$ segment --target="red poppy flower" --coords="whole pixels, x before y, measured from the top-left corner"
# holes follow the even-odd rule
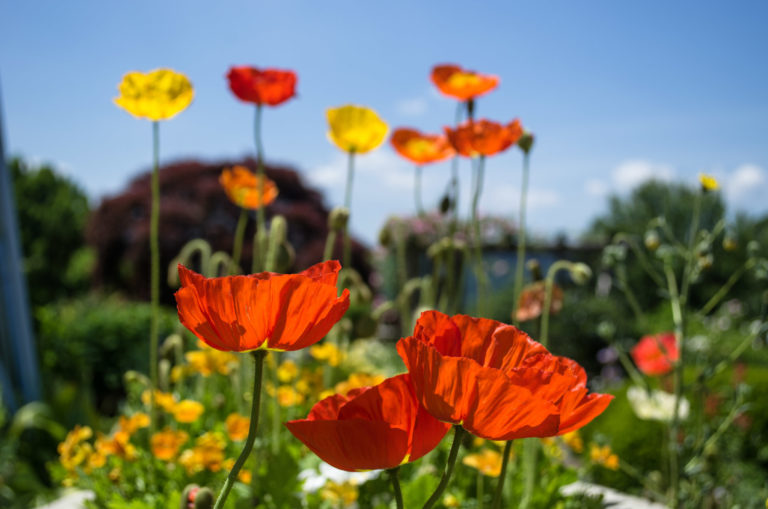
[[[613,396],[587,393],[585,373],[577,363],[568,359],[553,356],[540,344],[515,327],[492,320],[461,315],[450,317],[436,311],[427,311],[419,318],[413,336],[401,339],[396,348],[409,370],[418,399],[429,412],[441,421],[458,424],[479,437],[496,440],[508,440],[520,438],[554,436],[582,427],[603,411]]]
[[[464,101],[471,99],[484,94],[496,88],[500,80],[497,76],[481,74],[473,71],[465,70],[458,66],[449,64],[450,65],[439,65],[434,67],[431,74],[431,78],[433,82],[443,94]]]
[[[243,101],[263,105],[276,106],[286,101],[294,96],[297,77],[293,71],[270,69],[261,70],[254,67],[241,66],[230,68],[227,76],[230,88],[235,95]]]
[[[349,293],[347,289],[337,298],[336,280],[341,266],[337,261],[327,261],[313,266],[298,274],[286,275],[266,272],[244,276],[233,276],[217,278],[206,278],[182,266],[178,266],[181,288],[175,294],[180,322],[200,339],[213,348],[224,351],[248,351],[261,348],[288,351],[299,350],[320,341],[341,318],[349,307]]]
[[[647,375],[652,376],[662,375],[667,373],[673,369],[673,363],[679,359],[679,352],[677,348],[675,336],[672,332],[643,336],[631,350],[631,354],[639,370]]]
[[[455,152],[444,135],[432,135],[424,134],[415,129],[399,128],[394,131],[390,139],[390,142],[395,150],[403,157],[418,165],[427,164],[444,160],[452,156]]]
[[[523,131],[520,121],[516,119],[506,125],[483,119],[484,120],[466,122],[455,129],[445,126],[445,132],[450,143],[459,154],[466,157],[471,157],[479,155],[490,156],[505,150],[514,144],[521,138]]]
[[[285,424],[291,433],[324,461],[337,468],[348,471],[394,468],[404,463],[415,461],[436,447],[451,426],[438,421],[419,404],[408,373],[387,379],[373,387],[352,390],[347,396],[337,394],[324,399],[314,406],[306,419],[290,421]]]

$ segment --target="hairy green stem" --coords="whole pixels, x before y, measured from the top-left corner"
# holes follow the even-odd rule
[[[160,197],[159,170],[159,121],[154,121],[152,125],[153,141],[153,170],[151,180],[151,202],[150,235],[151,277],[150,285],[151,305],[150,340],[150,388],[152,396],[150,400],[150,436],[156,431],[156,411],[155,394],[158,384],[158,353],[159,331],[159,290],[160,268],[159,235]]]
[[[441,497],[447,486],[453,471],[461,444],[462,439],[464,432],[463,428],[459,425],[454,425],[454,439],[450,450],[448,459],[441,479],[436,489],[424,505],[422,509],[431,509]]]
[[[670,497],[668,503],[673,509],[679,506],[679,449],[677,443],[680,417],[679,413],[682,394],[684,358],[683,346],[684,342],[684,319],[675,275],[669,263],[665,263],[665,272],[671,301],[674,327],[675,340],[679,356],[674,372],[674,392],[675,400],[672,420],[670,426],[669,448],[670,460]]]
[[[506,442],[502,457],[502,465],[492,504],[492,509],[500,509],[503,496],[503,490],[506,479],[508,463],[512,448],[513,442],[511,439]]]
[[[415,169],[414,184],[414,197],[415,201],[416,209],[418,216],[424,216],[424,210],[422,200],[421,192],[422,170],[422,166],[416,165]]]
[[[707,315],[727,294],[730,290],[746,271],[752,268],[756,263],[756,259],[750,257],[738,270],[734,272],[724,285],[718,290],[700,310],[699,314],[703,316]]]
[[[524,448],[523,453],[524,483],[523,495],[520,503],[520,507],[525,509],[530,506],[536,484],[537,476],[537,462],[539,442],[537,438],[528,438],[523,443]]]
[[[539,341],[545,348],[548,347],[548,342],[549,320],[551,312],[551,306],[554,281],[557,272],[564,269],[570,269],[572,262],[565,260],[558,260],[551,265],[548,270],[545,279],[545,297],[542,310],[541,321],[541,328]]]
[[[259,206],[257,209],[257,227],[254,237],[253,246],[252,273],[256,273],[264,270],[265,256],[267,247],[266,222],[265,207],[263,203],[265,174],[264,163],[264,151],[261,136],[261,121],[262,109],[261,105],[256,105],[254,120],[254,139],[257,161],[257,173],[259,180]]]
[[[472,204],[471,215],[474,233],[474,247],[475,269],[477,285],[477,314],[484,317],[485,311],[485,307],[488,289],[488,283],[483,266],[483,251],[482,234],[478,209],[479,201],[483,187],[485,158],[481,155],[477,161],[474,190]]]
[[[230,275],[236,274],[239,270],[239,268],[243,239],[244,234],[247,221],[247,211],[244,207],[241,211],[236,227],[234,240],[232,260],[229,271]]]
[[[349,152],[347,176],[344,205],[351,217],[351,205],[352,191],[354,172],[354,158],[355,154],[354,150]],[[344,229],[344,240],[343,263],[343,267],[349,267],[351,262],[351,241],[349,219],[348,219],[346,227]]]
[[[267,350],[257,350],[252,353],[255,360],[254,380],[251,412],[248,435],[243,449],[228,476],[219,494],[213,509],[221,509],[224,505],[231,489],[234,483],[237,479],[238,473],[247,459],[253,447],[257,432],[260,407],[262,376],[264,359],[267,354]]]
[[[517,318],[517,309],[521,292],[523,287],[524,269],[526,250],[526,221],[527,195],[529,175],[529,153],[524,151],[523,157],[522,182],[520,196],[520,203],[518,223],[516,269],[515,274],[512,313],[513,323],[519,326],[519,321]]]
[[[390,477],[392,483],[393,491],[397,509],[404,509],[403,498],[399,480],[399,467],[394,467],[396,468],[388,469],[387,471]]]

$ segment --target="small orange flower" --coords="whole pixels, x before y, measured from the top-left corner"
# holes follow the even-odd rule
[[[172,460],[176,455],[179,449],[189,438],[187,433],[183,431],[176,431],[166,427],[164,430],[156,433],[150,438],[151,449],[154,456],[159,459],[165,461]]]
[[[679,354],[676,343],[675,335],[670,332],[660,334],[643,336],[637,344],[632,348],[631,353],[632,357],[640,371],[647,375],[652,376],[664,375],[673,369],[674,363],[679,359]]]
[[[522,291],[519,298],[516,314],[517,321],[521,322],[531,320],[539,317],[542,313],[544,305],[546,289],[544,281],[537,281],[525,287]],[[559,287],[553,284],[552,293],[552,298],[550,306],[550,314],[553,315],[557,313],[562,309],[563,303],[563,290]]]
[[[415,129],[401,128],[397,128],[393,133],[390,139],[392,146],[401,156],[418,165],[427,164],[442,161],[454,155],[454,150],[444,135],[432,135],[424,134]]]
[[[241,166],[235,166],[223,170],[219,180],[229,199],[235,204],[243,208],[255,210],[263,206],[267,206],[275,200],[279,193],[277,186],[273,181],[265,177],[262,184],[261,177],[253,173],[245,167]]]
[[[247,437],[249,428],[250,420],[249,418],[232,412],[226,419],[225,423],[228,435],[232,440],[237,441],[245,440]]]
[[[183,400],[174,406],[172,413],[176,421],[183,423],[190,423],[196,421],[204,411],[204,406],[199,402],[191,400]]]
[[[497,451],[490,449],[484,449],[480,452],[467,455],[463,458],[462,463],[478,470],[484,475],[491,477],[497,477],[500,475],[502,467],[502,455]]]
[[[459,154],[465,157],[484,156],[494,155],[507,149],[518,141],[524,132],[520,121],[516,119],[506,125],[484,119],[482,120],[466,122],[455,129],[445,126],[445,132],[450,143]]]
[[[435,66],[432,71],[431,76],[432,81],[443,94],[464,101],[469,100],[493,90],[497,87],[499,80],[497,76],[481,74],[473,71],[465,70],[456,65],[447,64]]]
[[[266,272],[244,276],[232,276],[217,278],[206,278],[182,266],[178,265],[181,287],[175,294],[180,322],[208,345],[219,350],[244,352],[262,348],[285,351],[299,350],[320,341],[341,318],[349,307],[349,290],[345,289],[339,298],[337,294],[336,280],[341,267],[337,260],[317,264],[298,274],[279,274]]]
[[[267,69],[261,70],[255,67],[243,66],[231,67],[227,76],[231,90],[240,100],[260,105],[276,106],[295,96],[295,89],[297,77],[294,71],[273,69]]]

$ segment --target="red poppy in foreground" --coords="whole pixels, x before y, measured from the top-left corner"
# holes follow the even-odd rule
[[[397,348],[409,371],[418,399],[431,414],[442,421],[461,425],[468,431],[482,438],[499,440],[560,435],[584,426],[605,410],[613,396],[587,392],[585,371],[574,361],[552,355],[540,344],[515,327],[492,320],[461,315],[450,317],[436,311],[429,311],[422,314],[417,322],[413,336],[399,340]]]
[[[482,74],[473,71],[465,70],[456,65],[449,64],[447,65],[439,65],[434,67],[431,74],[431,80],[443,94],[464,101],[471,99],[484,94],[496,88],[499,82],[498,76]]]
[[[438,421],[418,403],[408,373],[387,379],[375,386],[351,391],[347,396],[337,394],[324,399],[314,406],[306,419],[286,422],[290,432],[325,462],[342,470],[351,471],[393,468],[420,458],[436,447],[451,426]]]
[[[432,135],[424,134],[415,129],[399,128],[394,131],[390,139],[393,148],[403,157],[418,165],[428,164],[444,160],[454,155],[454,151],[447,139],[444,135]]]
[[[267,69],[261,70],[255,67],[243,66],[231,67],[227,75],[230,88],[235,95],[243,101],[263,105],[276,106],[286,101],[294,96],[297,77],[294,71],[273,69]]]
[[[255,174],[245,167],[237,165],[233,167],[224,169],[221,174],[219,180],[228,197],[232,202],[240,207],[254,210],[268,205],[274,201],[278,195],[278,189],[275,183],[265,176],[262,184],[260,176]]]
[[[445,132],[453,148],[461,155],[466,157],[483,156],[490,156],[501,152],[518,142],[523,134],[523,129],[520,121],[516,119],[505,125],[484,119],[482,120],[466,122],[455,129],[446,127]]]
[[[299,350],[320,341],[341,318],[349,307],[349,291],[345,289],[341,296],[337,297],[336,282],[341,265],[336,261],[327,261],[313,266],[298,274],[279,274],[266,272],[244,276],[232,276],[217,278],[207,278],[182,266],[178,266],[181,289],[175,293],[179,318],[182,324],[208,345],[218,350],[243,352],[263,348],[287,351]]]
[[[645,374],[651,376],[664,375],[673,369],[675,363],[679,358],[679,352],[677,348],[675,336],[672,332],[668,332],[654,335],[647,335],[641,338],[639,342],[632,348],[631,353],[633,359],[639,370]]]

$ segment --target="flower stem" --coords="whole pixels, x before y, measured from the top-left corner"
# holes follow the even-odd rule
[[[255,360],[254,381],[251,414],[248,435],[243,449],[228,476],[221,490],[214,506],[214,509],[220,509],[222,508],[237,477],[240,470],[247,459],[253,447],[257,432],[260,406],[263,365],[264,358],[267,354],[267,350],[257,350],[252,353]]]
[[[159,288],[160,268],[159,235],[160,195],[159,174],[159,121],[153,121],[153,169],[151,181],[151,202],[150,235],[151,277],[150,285],[151,305],[150,340],[150,387],[152,396],[150,400],[150,436],[156,432],[156,414],[155,393],[158,382],[158,352],[159,330]]]
[[[682,394],[684,357],[683,345],[684,331],[684,320],[675,276],[669,263],[665,263],[665,270],[672,307],[672,311],[676,344],[679,355],[674,374],[674,391],[675,399],[673,415],[669,431],[670,479],[670,498],[668,502],[669,506],[673,508],[678,507],[679,475],[679,452],[677,442],[680,416],[679,411]]]
[[[421,195],[422,166],[418,165],[415,168],[414,195],[416,208],[418,216],[424,216],[424,210]]]
[[[523,461],[524,473],[524,489],[520,507],[525,509],[530,507],[534,489],[535,490],[537,473],[538,439],[534,438],[529,438],[524,441]]]
[[[247,210],[243,208],[239,217],[236,228],[233,249],[232,262],[229,271],[230,275],[236,274],[239,270],[240,259],[241,255],[243,238],[247,221]]]
[[[344,206],[351,214],[351,202],[354,171],[354,151],[350,151],[349,154]],[[343,266],[348,267],[351,262],[351,239],[349,231],[349,220],[344,230],[344,245]]]
[[[478,210],[479,201],[483,186],[484,174],[484,166],[485,160],[484,156],[480,156],[477,164],[474,191],[471,214],[474,233],[474,246],[475,268],[477,284],[477,312],[479,316],[484,316],[486,299],[488,288],[486,276],[483,267],[483,248],[482,235]]]
[[[506,479],[507,468],[512,448],[513,442],[512,440],[507,440],[503,453],[501,471],[499,477],[492,504],[492,509],[500,509],[503,496],[503,489]]]
[[[570,267],[572,263],[566,260],[558,260],[549,267],[545,281],[545,297],[542,310],[541,321],[540,342],[546,349],[548,346],[548,336],[549,322],[554,281],[556,274],[559,270],[566,269]]]
[[[459,425],[454,425],[454,439],[449,454],[448,460],[442,477],[436,489],[424,505],[422,509],[431,509],[441,497],[447,486],[453,471],[456,461],[464,432],[463,428]]]
[[[252,272],[255,273],[264,269],[263,265],[266,252],[266,241],[267,243],[265,208],[263,203],[265,174],[264,163],[264,152],[261,137],[261,119],[262,109],[261,105],[256,105],[254,120],[254,138],[257,161],[257,173],[259,180],[259,197],[260,203],[257,209],[257,226],[253,244],[253,251]]]
[[[389,474],[392,483],[394,495],[395,500],[397,509],[403,509],[404,507],[402,493],[399,480],[399,467],[386,470]]]
[[[516,264],[513,299],[512,312],[513,323],[519,326],[519,321],[517,318],[517,307],[523,285],[525,257],[526,253],[526,217],[529,171],[529,153],[524,151],[523,156],[522,183],[520,197],[520,205],[518,221],[517,248]]]

